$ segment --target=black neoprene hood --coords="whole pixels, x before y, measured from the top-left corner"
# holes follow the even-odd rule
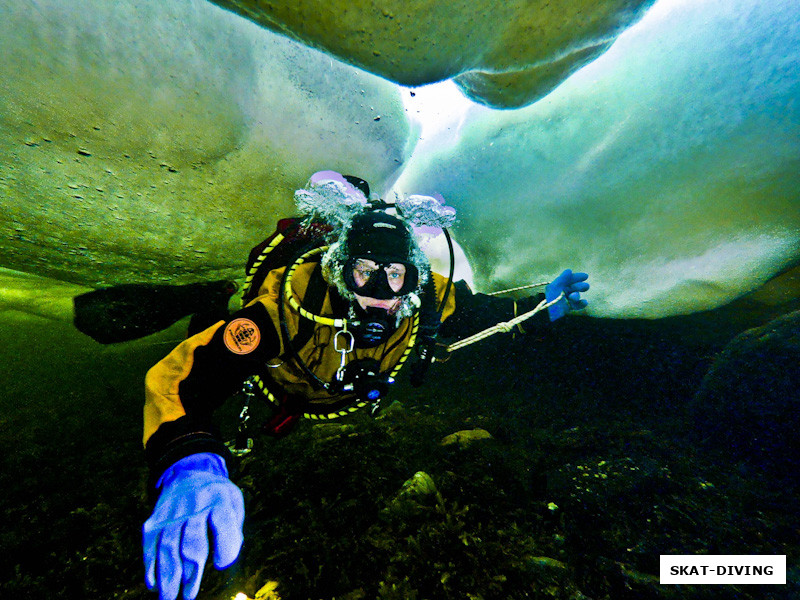
[[[372,211],[358,215],[354,218],[346,237],[345,253],[348,258],[346,263],[343,275],[347,288],[353,292],[381,299],[386,299],[404,295],[416,289],[419,277],[418,269],[412,260],[413,247],[412,234],[403,221],[396,217],[381,211]],[[402,263],[406,268],[404,283],[399,290],[392,290],[388,282],[387,275],[381,268],[368,283],[360,287],[354,281],[353,271],[357,259],[369,259],[384,267],[392,263]]]
[[[351,258],[367,258],[379,263],[387,263],[396,262],[406,264],[411,264],[411,234],[404,223],[398,218],[381,211],[371,211],[355,216],[347,234],[347,240],[345,250],[346,255]]]

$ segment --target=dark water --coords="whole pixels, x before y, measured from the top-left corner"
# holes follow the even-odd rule
[[[228,598],[243,590],[251,596],[269,580],[278,580],[282,598],[792,598],[800,594],[796,566],[800,545],[797,517],[798,488],[753,469],[745,460],[725,460],[725,449],[701,445],[693,435],[688,407],[708,368],[730,338],[759,319],[716,313],[657,322],[568,319],[557,323],[549,336],[500,337],[462,351],[447,363],[435,365],[424,388],[413,389],[402,380],[393,394],[400,402],[377,421],[361,415],[347,421],[345,429],[305,422],[286,439],[258,439],[256,451],[242,461],[235,480],[245,493],[247,517],[243,555],[237,565],[222,573],[209,569],[200,598]],[[144,493],[145,468],[140,443],[144,372],[182,338],[185,324],[143,340],[112,346],[99,345],[66,326],[8,317],[0,327],[2,381],[0,442],[4,519],[0,598],[150,598],[143,584],[139,527],[149,512]],[[659,586],[658,555],[667,554],[787,554],[790,584],[783,586]],[[402,506],[392,501],[405,480],[421,469],[430,475],[440,493]],[[448,433],[481,427],[495,437],[463,448],[438,444]],[[237,406],[233,402],[220,415],[226,430],[233,431]]]

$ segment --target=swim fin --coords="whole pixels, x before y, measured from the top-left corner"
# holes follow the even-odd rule
[[[217,321],[228,317],[228,301],[237,290],[237,285],[233,281],[221,280],[183,285],[127,284],[99,289],[74,297],[74,325],[78,330],[103,344],[117,343],[140,338],[163,330],[187,315],[194,315],[192,330],[198,330],[202,327],[201,323],[210,325]]]

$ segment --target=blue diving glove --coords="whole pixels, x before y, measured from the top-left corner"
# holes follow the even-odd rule
[[[580,293],[588,290],[590,286],[586,281],[589,275],[585,273],[573,273],[571,269],[566,269],[554,280],[545,287],[545,297],[548,303],[554,300],[564,291],[566,298],[548,308],[550,320],[554,321],[564,316],[571,310],[579,310],[585,308],[589,302],[580,298]]]
[[[209,551],[209,532],[214,538],[214,564],[217,569],[224,569],[236,560],[243,542],[244,501],[241,491],[228,478],[228,474],[223,457],[213,453],[197,453],[179,460],[166,470],[157,483],[162,491],[152,514],[143,527],[143,542],[146,583],[149,589],[158,588],[160,600],[175,600],[183,584],[183,600],[193,600],[197,596]]]

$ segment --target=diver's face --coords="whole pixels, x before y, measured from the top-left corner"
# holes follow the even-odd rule
[[[379,270],[383,269],[390,289],[394,292],[398,292],[403,288],[406,272],[406,266],[401,263],[391,263],[387,265],[381,265],[369,259],[357,259],[353,268],[353,279],[359,289],[366,286],[372,277],[380,276]],[[357,300],[362,308],[373,307],[382,308],[392,312],[398,308],[400,303],[400,298],[378,299],[360,295],[356,290],[355,295]]]
[[[406,266],[401,263],[391,263],[383,267],[371,260],[367,259],[358,259],[354,266],[353,277],[358,287],[363,287],[382,267],[386,273],[388,283],[393,292],[398,292],[402,288],[405,280]]]

